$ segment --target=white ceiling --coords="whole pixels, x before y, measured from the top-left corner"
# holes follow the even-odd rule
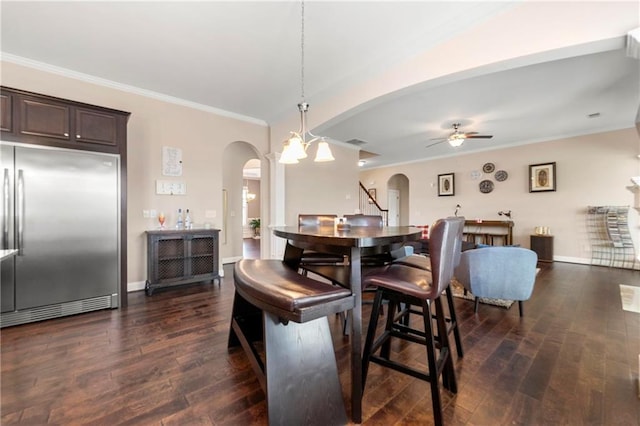
[[[297,113],[296,105],[300,100],[300,3],[296,1],[222,2],[1,2],[1,48],[4,60],[34,65],[110,82],[195,103],[256,122],[270,124]],[[343,142],[354,139],[367,142],[361,148],[380,155],[369,159],[367,166],[378,166],[479,149],[485,149],[633,126],[640,101],[640,61],[624,57],[622,36],[586,55],[483,74],[445,84],[423,84],[383,98],[317,126],[315,132]],[[371,78],[456,36],[461,31],[483,23],[516,6],[518,2],[455,2],[307,1],[305,5],[305,97],[312,105],[340,94],[363,78]],[[455,152],[445,142],[427,149],[430,139],[445,136],[453,122],[462,122],[462,130],[493,134],[492,140],[468,140]],[[601,117],[589,119],[587,115],[598,111]]]

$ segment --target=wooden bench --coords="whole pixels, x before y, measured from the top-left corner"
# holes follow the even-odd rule
[[[313,424],[322,425],[343,425],[348,423],[337,368],[331,334],[327,317],[333,314],[353,309],[355,305],[355,298],[348,289],[317,281],[302,275],[283,261],[275,260],[245,260],[238,261],[234,268],[235,292],[228,348],[242,346],[266,395],[269,425]],[[257,342],[264,342],[264,360],[258,347]]]

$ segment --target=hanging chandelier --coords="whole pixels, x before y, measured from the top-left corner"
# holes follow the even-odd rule
[[[243,188],[243,189],[245,193],[245,197],[247,202],[250,202],[256,199],[256,194],[249,191],[248,180],[245,180],[245,184]]]
[[[313,135],[306,127],[306,115],[310,105],[305,101],[304,88],[304,39],[305,35],[304,28],[304,0],[301,3],[301,97],[302,101],[297,105],[300,113],[300,130],[297,132],[291,131],[288,139],[283,142],[283,151],[281,156],[279,162],[285,164],[296,164],[302,159],[307,158],[307,150],[312,143],[317,141],[318,145],[314,162],[320,162],[335,161],[325,137]]]

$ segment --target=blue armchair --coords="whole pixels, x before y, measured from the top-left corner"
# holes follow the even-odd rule
[[[532,293],[536,276],[537,254],[531,250],[518,247],[498,247],[474,249],[462,252],[460,262],[455,271],[455,277],[463,286],[475,296],[475,310],[477,314],[479,298],[505,299],[518,301],[520,316],[523,317],[523,301],[528,300]]]

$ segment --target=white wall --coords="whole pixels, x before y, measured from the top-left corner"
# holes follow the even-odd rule
[[[577,262],[588,262],[591,257],[585,223],[585,214],[587,205],[634,205],[634,194],[626,187],[631,185],[630,177],[640,175],[639,138],[634,127],[628,129],[519,146],[510,148],[364,171],[360,172],[360,179],[367,187],[376,186],[379,200],[386,202],[387,181],[395,174],[403,172],[410,180],[410,223],[416,225],[431,224],[438,218],[452,215],[457,204],[463,206],[459,214],[469,219],[477,218],[498,220],[506,218],[497,214],[500,210],[511,210],[514,223],[514,243],[529,247],[529,236],[536,226],[549,226],[555,238],[554,255],[556,259]],[[557,192],[528,193],[528,165],[556,161],[557,173]],[[472,170],[482,170],[482,165],[488,162],[494,163],[497,170],[505,170],[510,175],[506,181],[498,182],[489,174],[475,181],[469,176]],[[455,196],[437,197],[437,174],[455,172]],[[629,224],[637,252],[640,252],[640,229],[637,209],[630,208]],[[489,194],[480,193],[477,183],[486,178],[493,180],[496,188]]]

